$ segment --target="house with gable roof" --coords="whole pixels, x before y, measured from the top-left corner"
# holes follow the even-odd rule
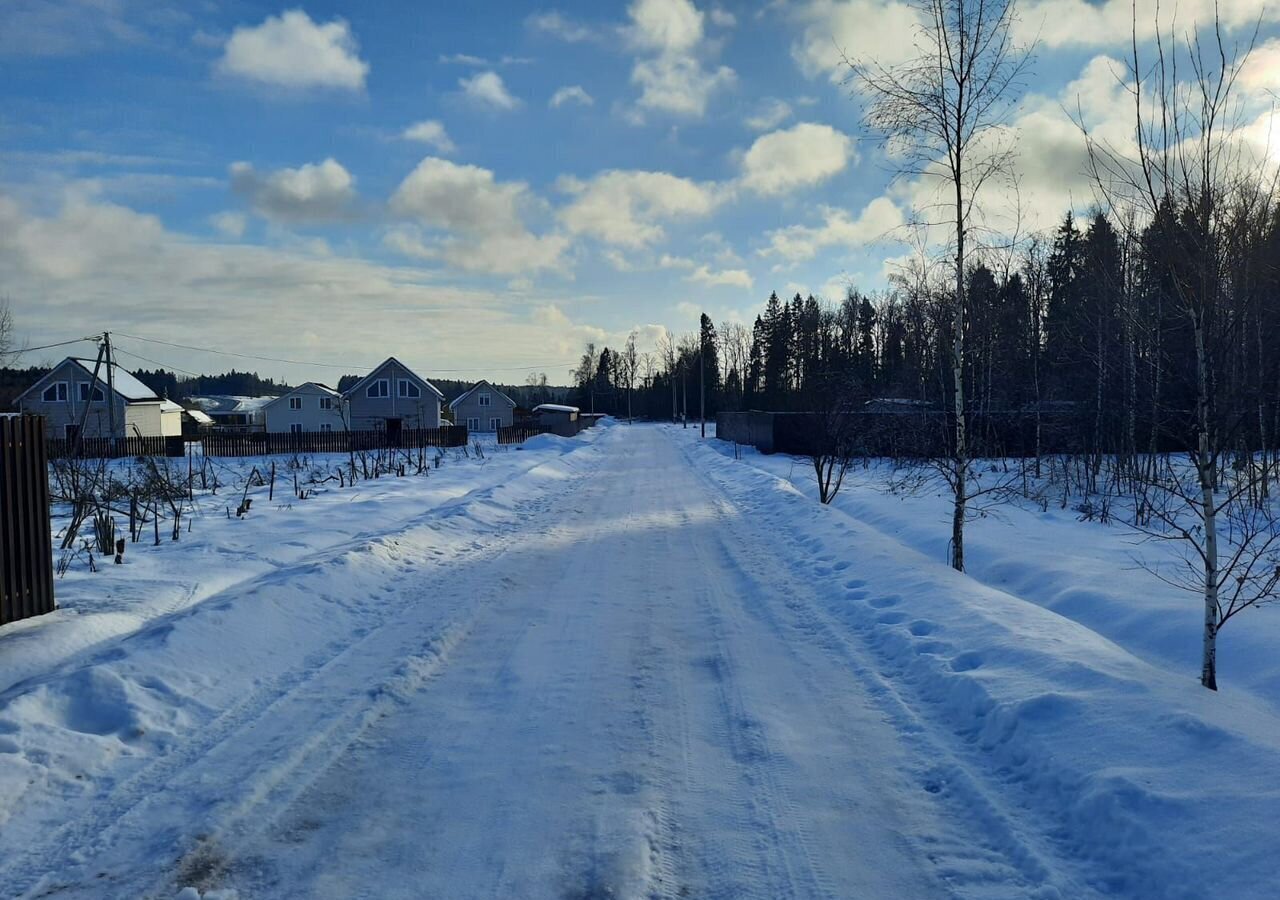
[[[385,431],[391,439],[396,439],[402,430],[440,427],[441,421],[441,406],[444,396],[433,384],[415,373],[394,357],[390,357],[341,395],[349,424],[352,431]]]
[[[183,409],[178,404],[159,396],[134,376],[116,364],[112,364],[109,389],[107,365],[90,359],[67,357],[15,399],[22,412],[45,417],[47,438],[72,438],[83,421],[84,437],[178,436],[182,434]],[[114,409],[114,436],[111,430]]]

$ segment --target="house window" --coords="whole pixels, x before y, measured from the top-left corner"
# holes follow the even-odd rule
[[[487,407],[491,405],[491,395],[487,392],[483,392],[478,395],[478,405],[482,407]]]
[[[389,381],[386,379],[377,379],[368,386],[366,393],[367,397],[372,398],[386,398],[390,396],[389,387]]]
[[[42,398],[43,402],[66,402],[68,399],[68,386],[66,382],[56,382],[45,388],[42,394]]]
[[[81,382],[77,384],[79,400],[84,402],[89,400],[90,384],[86,382]],[[93,402],[103,402],[105,399],[105,395],[102,389],[98,387],[94,387],[92,393]]]
[[[417,384],[407,379],[400,379],[398,382],[398,396],[402,398],[408,398],[415,399],[421,397],[421,391]]]
[[[477,417],[467,418],[467,427],[469,431],[474,431],[478,432],[480,429],[480,419]]]
[[[490,419],[490,431],[496,432],[501,428],[502,424],[502,419],[499,417],[494,417]]]
[[[333,399],[329,397],[321,397],[319,400],[319,408],[322,410],[333,410]]]
[[[290,397],[289,400],[290,410],[302,410],[302,397]]]
[[[319,427],[321,432],[332,432],[332,423],[321,423]]]
[[[293,434],[299,434],[303,433],[303,425],[300,423],[290,423],[290,432]]]

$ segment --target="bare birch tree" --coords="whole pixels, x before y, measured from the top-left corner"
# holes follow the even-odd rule
[[[1242,422],[1240,398],[1230,397],[1231,371],[1256,298],[1231,296],[1228,252],[1241,208],[1257,205],[1259,184],[1269,205],[1274,203],[1276,175],[1266,161],[1249,158],[1239,138],[1241,106],[1236,85],[1257,40],[1256,28],[1242,45],[1229,45],[1216,12],[1213,23],[1203,29],[1191,26],[1183,43],[1164,35],[1157,20],[1153,63],[1140,56],[1136,11],[1128,70],[1121,79],[1132,98],[1134,127],[1130,146],[1118,147],[1093,135],[1082,118],[1078,122],[1088,144],[1092,179],[1107,203],[1139,227],[1153,221],[1162,211],[1173,210],[1178,240],[1155,260],[1171,290],[1172,315],[1191,337],[1194,372],[1187,374],[1195,407],[1182,428],[1169,437],[1186,445],[1190,467],[1150,465],[1143,478],[1149,491],[1143,505],[1160,530],[1139,528],[1150,535],[1182,541],[1199,583],[1194,587],[1203,599],[1201,685],[1217,690],[1217,640],[1220,629],[1239,611],[1273,599],[1280,575],[1276,517],[1266,507],[1249,508],[1259,471],[1251,458],[1234,472],[1223,471],[1223,456],[1231,451]],[[1167,581],[1189,587],[1185,579],[1166,577]],[[1265,219],[1274,207],[1252,212]],[[1191,77],[1180,81],[1179,64]]]
[[[946,192],[951,245],[954,256],[950,346],[953,428],[950,483],[954,493],[951,563],[956,570],[964,571],[964,530],[970,462],[966,430],[965,369],[965,292],[967,257],[976,222],[978,196],[986,183],[1010,170],[1013,142],[1003,133],[1029,61],[1029,51],[1013,42],[1016,0],[912,0],[919,22],[916,39],[919,56],[900,64],[886,65],[873,60],[848,60],[854,80],[867,100],[864,123],[884,140],[893,158],[903,161],[899,174],[937,180]]]

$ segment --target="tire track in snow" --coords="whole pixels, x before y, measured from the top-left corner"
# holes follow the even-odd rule
[[[399,690],[420,686],[448,656],[438,651],[457,645],[476,610],[445,622],[426,623],[426,640],[403,639],[393,626],[423,629],[419,609],[406,598],[420,595],[422,586],[406,584],[436,562],[430,541],[418,551],[416,565],[402,564],[392,580],[406,601],[400,605],[384,604],[359,631],[316,650],[299,665],[259,685],[249,695],[202,726],[197,733],[111,787],[109,793],[89,798],[89,808],[0,871],[0,882],[17,897],[100,896],[104,888],[120,896],[141,896],[172,887],[173,871],[154,857],[179,858],[178,869],[213,875],[222,863],[211,850],[222,831],[221,814],[231,835],[271,798],[289,795],[289,778],[306,762],[332,762],[377,716],[379,709]],[[260,759],[241,760],[251,771],[230,792],[222,779],[210,783],[201,767],[213,755],[242,739],[245,746],[254,746],[261,723],[290,717],[283,712],[292,704],[321,704],[319,719],[335,711],[319,687],[328,679],[359,684],[341,676],[344,668],[363,658],[401,664],[418,659],[418,672],[398,671],[389,679],[370,678],[377,690],[350,698],[331,727],[296,751],[283,734],[276,748],[283,758],[273,765]],[[506,537],[549,511],[549,485],[533,498],[517,501],[507,521],[477,538],[464,550],[468,561],[491,560],[506,551]],[[503,485],[493,485],[449,501],[411,520],[396,536],[418,531],[439,533],[469,505],[485,502]],[[378,540],[352,541],[343,559],[381,547],[389,559],[403,562],[395,536],[383,535]],[[309,558],[269,574],[266,580],[287,580],[299,572],[322,569],[334,561]],[[173,820],[166,799],[186,789],[184,814],[157,833],[153,814]],[[235,596],[245,589],[243,584],[214,595],[176,616],[195,615],[201,608],[216,609],[221,598]],[[141,854],[141,859],[125,860],[134,867],[122,872],[110,855],[121,848]],[[394,647],[371,652],[380,639],[389,639]],[[354,733],[337,728],[340,722],[362,726]],[[91,863],[100,856],[109,859],[99,873]],[[170,620],[144,630],[173,627]],[[71,868],[79,880],[59,875]],[[193,833],[204,835],[189,847]],[[165,869],[157,883],[154,870]]]
[[[732,546],[726,543],[726,552],[737,556],[745,570],[762,583],[775,585],[775,590],[752,595],[784,597],[785,613],[762,600],[754,605],[758,614],[771,620],[781,630],[789,627],[846,662],[850,671],[863,682],[909,745],[914,746],[913,775],[923,791],[939,805],[952,828],[922,838],[923,849],[950,888],[962,897],[1056,897],[1093,895],[1053,852],[1054,823],[1042,821],[1031,808],[1002,801],[1004,782],[946,723],[932,720],[930,705],[910,696],[893,661],[879,656],[869,640],[877,627],[892,627],[896,621],[854,627],[855,636],[825,612],[805,581],[809,574],[797,560],[821,550],[821,542],[799,536],[767,503],[731,497],[729,487],[713,478],[682,448],[690,464],[720,497],[723,510],[747,513],[726,516],[726,528],[736,536]],[[778,538],[789,547],[788,566],[796,578],[784,584],[759,560],[778,557]],[[867,599],[875,590],[856,578],[848,583],[854,599]],[[892,594],[882,594],[878,608],[887,610],[898,602]],[[750,533],[732,523],[751,521]],[[768,529],[772,543],[762,541],[761,529]],[[826,581],[830,571],[818,574],[817,585]],[[744,551],[754,543],[757,552]]]

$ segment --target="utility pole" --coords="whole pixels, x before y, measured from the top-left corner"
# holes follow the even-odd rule
[[[681,371],[682,379],[682,404],[683,408],[682,417],[682,427],[687,429],[687,416],[688,412],[687,403],[687,369],[682,365]]]
[[[106,397],[107,403],[109,430],[109,446],[114,455],[116,447],[115,399],[114,384],[114,364],[109,332],[103,332],[103,346],[107,371],[107,392]],[[92,402],[93,385],[90,386],[89,402]]]

